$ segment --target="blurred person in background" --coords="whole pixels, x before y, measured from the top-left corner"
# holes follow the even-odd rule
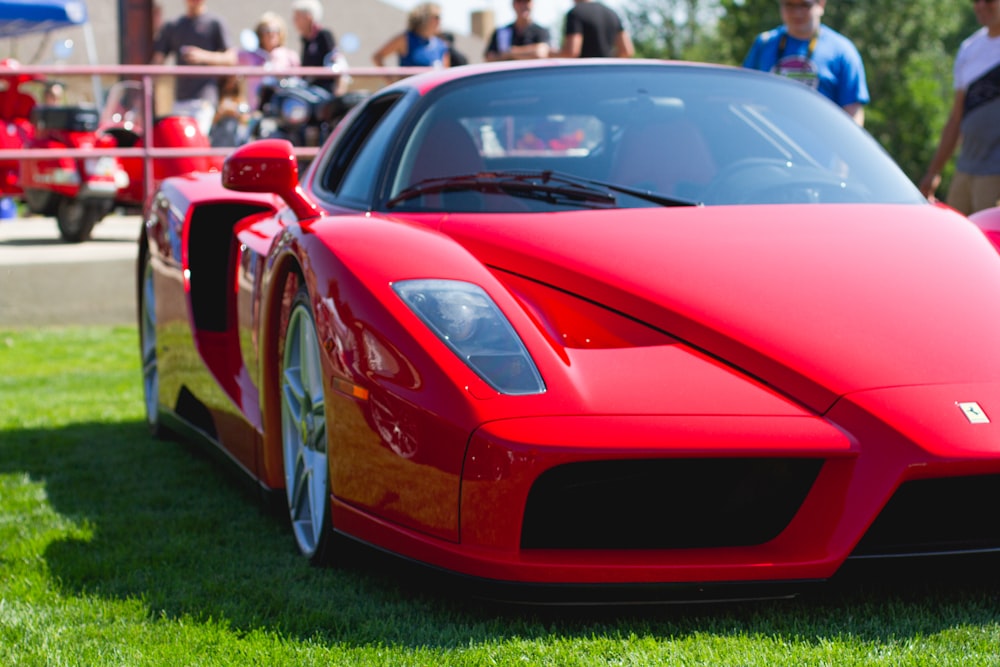
[[[51,82],[45,86],[43,97],[43,104],[50,106],[60,106],[65,104],[65,90],[62,84],[58,82]]]
[[[206,0],[185,0],[187,9],[186,13],[174,20],[162,25],[154,44],[152,64],[164,64],[171,55],[178,65],[195,65],[220,66],[235,65],[237,61],[237,51],[231,44],[228,32],[221,19],[206,11]],[[212,76],[201,77],[177,76],[175,80],[173,114],[194,117],[204,134],[208,135],[214,118],[219,99],[218,77]]]
[[[452,67],[467,65],[469,61],[465,54],[456,48],[455,43],[455,35],[451,32],[440,32],[439,37],[448,45],[449,61],[449,66]]]
[[[330,65],[336,56],[336,38],[330,30],[321,26],[323,10],[319,0],[294,0],[291,6],[293,13],[293,22],[301,37],[301,47],[300,64],[304,67],[324,67]],[[334,93],[335,78],[331,77],[308,77],[307,82]]]
[[[532,20],[532,0],[512,0],[516,18],[513,23],[495,30],[483,57],[488,61],[544,58],[549,57],[551,36],[548,30]]]
[[[564,41],[558,56],[568,58],[615,57],[628,58],[634,56],[634,46],[630,36],[616,13],[608,7],[592,0],[574,0],[575,5],[566,15],[564,25]]]
[[[862,58],[853,43],[847,37],[820,23],[825,10],[826,0],[779,0],[783,25],[757,36],[743,63],[744,67],[786,76],[813,88],[840,106],[860,125],[864,125],[864,105],[870,101]]]
[[[276,13],[268,11],[262,14],[255,27],[255,32],[258,42],[258,47],[255,51],[240,50],[238,60],[240,65],[265,67],[269,69],[282,70],[299,67],[301,63],[299,54],[284,46],[287,34],[284,20]],[[258,89],[264,77],[253,76],[246,79],[245,99],[251,109],[256,110],[259,105]]]
[[[393,37],[372,55],[372,60],[378,66],[384,66],[386,57],[397,56],[399,67],[449,67],[451,64],[448,44],[439,36],[441,21],[441,7],[435,3],[422,3],[409,12],[407,30]]]
[[[1000,206],[1000,0],[974,0],[974,12],[982,27],[961,43],[954,65],[954,95],[952,109],[941,134],[938,146],[926,173],[918,184],[921,192],[932,200],[941,180],[941,172],[961,142],[961,149],[946,199],[948,205],[967,215],[991,207]]]
[[[249,136],[248,129],[250,118],[250,108],[246,101],[241,78],[236,76],[222,77],[220,84],[220,98],[208,137],[211,147],[231,147],[240,145],[246,142]]]

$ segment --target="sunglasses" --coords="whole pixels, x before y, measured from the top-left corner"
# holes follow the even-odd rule
[[[798,10],[809,10],[817,3],[813,2],[781,2],[781,8],[787,10],[791,11]]]

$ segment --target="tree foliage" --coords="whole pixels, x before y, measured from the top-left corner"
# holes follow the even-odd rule
[[[978,27],[969,3],[953,4],[930,0],[911,0],[902,3],[888,0],[827,0],[824,24],[845,34],[856,44],[864,61],[872,101],[866,110],[866,127],[914,181],[919,179],[930,160],[951,105],[951,68],[959,43]],[[637,44],[637,52],[645,57],[678,58],[739,65],[757,34],[781,24],[779,0],[634,0],[624,16]]]
[[[637,57],[649,58],[705,60],[696,56],[702,46],[711,39],[711,11],[715,8],[703,0],[634,0],[625,10],[625,19],[636,47]]]
[[[779,4],[777,0],[719,0],[722,14],[717,26],[714,49],[719,55],[717,62],[736,65],[741,64],[753,41],[760,32],[771,29],[781,23]]]
[[[950,109],[953,95],[951,87],[954,55],[967,27],[966,21],[972,5],[913,0],[905,3],[892,3],[888,0],[832,0],[827,3],[826,22],[852,39],[863,56],[872,101],[866,112],[866,127],[915,181],[921,177],[936,147],[940,132]]]

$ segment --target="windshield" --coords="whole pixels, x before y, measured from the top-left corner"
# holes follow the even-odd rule
[[[141,82],[127,80],[116,83],[109,89],[101,117],[101,128],[119,127],[135,132],[141,132],[143,128],[143,90]]]
[[[609,205],[598,196],[578,197],[525,196],[524,188],[496,187],[507,175],[555,173],[588,181],[589,186],[611,194],[615,208],[658,206],[673,202],[707,205],[805,203],[920,203],[926,201],[881,147],[840,109],[806,87],[779,77],[735,69],[662,65],[514,70],[458,81],[433,92],[397,156],[386,199],[396,210],[545,211]],[[551,192],[550,182],[538,178]]]

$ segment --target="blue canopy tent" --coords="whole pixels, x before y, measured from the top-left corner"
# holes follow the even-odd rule
[[[96,65],[97,61],[95,42],[92,29],[88,19],[87,7],[83,0],[0,0],[0,38],[15,38],[31,34],[46,33],[59,29],[80,26],[84,32],[89,64]],[[95,101],[99,107],[102,102],[100,80],[96,75],[93,79]]]
[[[32,33],[45,32],[61,28],[85,25],[88,19],[86,5],[82,0],[0,0],[0,37],[17,37]]]

